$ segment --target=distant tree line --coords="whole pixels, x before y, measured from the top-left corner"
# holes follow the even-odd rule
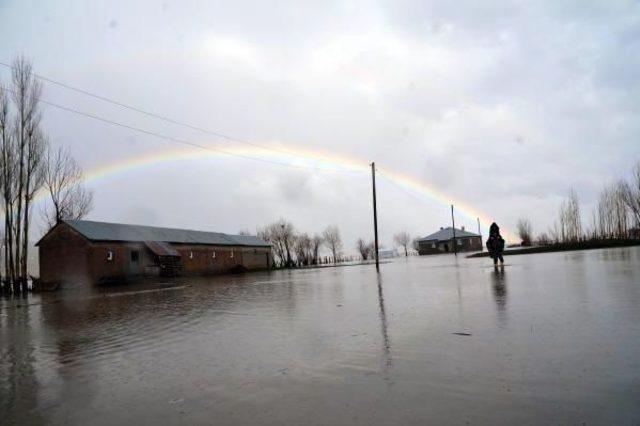
[[[343,245],[338,227],[333,225],[329,226],[320,234],[309,235],[305,232],[298,232],[293,224],[284,218],[258,229],[257,236],[271,244],[276,267],[289,268],[332,263],[338,263],[351,259],[343,257],[342,252]],[[331,256],[321,256],[321,248],[326,248]]]
[[[557,219],[548,231],[539,234],[535,240],[536,245],[545,245],[559,243],[572,243],[589,240],[619,239],[640,238],[640,161],[634,167],[630,181],[622,180],[606,185],[601,191],[596,204],[592,212],[590,225],[586,227],[583,226],[579,199],[577,193],[572,189],[565,200],[561,202]],[[519,219],[517,229],[523,245],[531,245],[533,232],[529,219]]]
[[[30,62],[20,56],[13,61],[10,85],[0,84],[0,189],[4,218],[2,244],[4,270],[0,272],[1,291],[13,293],[28,291],[28,273],[27,264],[32,223],[32,210],[35,197],[40,191],[47,191],[52,203],[42,213],[49,228],[63,219],[84,217],[92,207],[92,193],[82,187],[82,170],[65,148],[53,149],[41,127],[41,115],[39,104],[42,88],[41,84],[34,76]]]
[[[359,238],[356,242],[356,249],[360,256],[361,260],[375,260],[375,242],[371,241],[367,242],[364,238]],[[395,234],[393,237],[394,244],[399,247],[404,251],[405,256],[409,256],[409,247],[417,249],[417,242],[411,239],[410,234],[406,231],[402,231]],[[384,248],[381,244],[378,249],[382,249]]]

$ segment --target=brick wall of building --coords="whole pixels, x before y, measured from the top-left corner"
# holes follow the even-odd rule
[[[105,278],[116,278],[140,275],[144,273],[146,266],[150,266],[155,264],[155,257],[151,251],[142,243],[93,242],[95,243],[89,243],[88,254],[88,267],[91,277],[95,282]],[[132,252],[138,252],[138,261],[132,261]],[[109,252],[112,252],[112,260],[109,259]]]
[[[195,245],[191,246],[187,245],[181,245],[179,246],[174,246],[181,255],[185,274],[209,274],[226,272],[231,270],[242,264],[242,259],[241,250],[237,247],[205,246]]]
[[[60,224],[39,243],[40,269],[40,276],[43,283],[77,284],[94,283],[110,279],[122,279],[134,276],[139,276],[154,270],[156,263],[156,257],[144,243],[126,242],[91,242],[70,227]],[[260,247],[189,245],[172,245],[181,255],[184,275],[199,275],[216,274],[245,269],[250,270],[268,269],[272,264],[270,248]]]
[[[420,255],[447,253],[447,252],[452,253],[454,250],[451,239],[446,241],[441,241],[437,243],[434,241],[428,241],[420,242],[418,251]],[[482,237],[476,237],[456,238],[455,244],[456,244],[455,248],[458,252],[477,251],[482,251]],[[432,246],[435,242],[435,247]]]
[[[45,284],[76,284],[81,285],[91,281],[91,278],[87,261],[89,244],[87,240],[69,227],[58,227],[52,231],[49,237],[38,246],[39,258],[40,279]]]

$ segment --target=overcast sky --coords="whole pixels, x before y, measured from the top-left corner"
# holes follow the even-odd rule
[[[640,156],[640,3],[620,1],[524,2],[430,1],[347,2],[155,1],[0,1],[0,61],[7,63],[19,52],[32,60],[37,73],[155,113],[262,145],[314,150],[367,163],[374,160],[382,167],[410,175],[512,229],[519,217],[530,217],[536,233],[547,230],[555,218],[560,201],[572,187],[579,193],[585,223],[602,185],[626,176]],[[348,252],[358,237],[372,238],[370,175],[366,173],[336,173],[290,168],[243,159],[205,156],[197,160],[168,162],[122,172],[87,183],[95,192],[95,207],[89,219],[233,232],[257,227],[284,216],[300,230],[319,232],[328,224],[339,225]],[[182,148],[175,144],[42,105],[45,129],[54,145],[68,145],[85,170]],[[392,234],[405,228],[413,235],[426,235],[449,223],[449,206],[422,194],[406,192],[380,178],[378,187],[381,242],[390,247]],[[239,149],[246,146],[163,122],[45,83],[43,99],[126,124],[216,148]],[[459,222],[476,230],[475,219],[460,213]],[[9,70],[0,68],[0,80],[8,82]]]

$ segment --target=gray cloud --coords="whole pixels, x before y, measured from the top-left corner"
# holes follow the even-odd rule
[[[543,231],[555,217],[559,200],[574,186],[584,202],[585,221],[598,191],[609,180],[623,176],[639,158],[640,60],[640,9],[634,2],[539,2],[535,3],[415,1],[284,3],[275,6],[262,2],[95,2],[91,3],[4,1],[0,7],[1,60],[7,62],[19,51],[33,59],[37,72],[155,112],[262,144],[317,151],[367,164],[374,160],[383,167],[415,177],[447,194],[451,201],[464,201],[509,227],[525,214]],[[208,157],[202,160],[150,166],[89,184],[96,190],[95,219],[143,222],[144,218],[162,225],[231,231],[258,226],[282,216],[291,218],[298,228],[317,232],[330,222],[341,226],[348,247],[357,237],[370,235],[370,189],[367,171],[360,175],[294,171],[258,162]],[[86,170],[178,148],[170,143],[47,108],[44,121],[53,143],[69,145]],[[392,234],[403,227],[415,234],[427,234],[447,222],[447,200],[436,200],[423,193],[419,202],[391,184],[380,183],[381,235],[389,246]],[[242,149],[242,145],[160,122],[46,84],[46,99],[129,124],[224,149]],[[475,218],[460,216],[473,230]],[[0,79],[7,82],[8,72],[0,70]]]

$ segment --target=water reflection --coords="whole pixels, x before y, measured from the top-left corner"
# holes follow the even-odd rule
[[[376,277],[371,266],[278,272],[183,280],[89,292],[43,293],[28,301],[0,298],[0,424],[207,424],[213,416],[222,424],[253,424],[258,417],[264,424],[302,424],[318,417],[326,424],[464,423],[475,417],[491,424],[550,423],[559,418],[578,423],[587,417],[612,419],[610,423],[638,423],[637,393],[628,387],[638,380],[637,355],[640,351],[640,287],[639,248],[632,249],[629,261],[605,261],[601,252],[585,252],[584,257],[544,254],[518,257],[507,268],[495,270],[482,259],[418,257],[388,265]],[[471,335],[451,335],[452,331],[477,330]],[[602,404],[593,405],[593,395],[602,395]],[[531,333],[521,332],[531,323]]]
[[[494,268],[494,269],[491,275],[492,281],[492,289],[497,308],[498,316],[501,325],[505,325],[507,320],[506,306],[507,302],[507,290],[506,275],[504,266]]]
[[[460,271],[460,267],[457,256],[456,255],[454,265],[455,275],[455,279],[457,288],[458,300],[458,308],[461,313],[462,311],[462,281]]]
[[[632,251],[624,248],[617,248],[613,249],[608,249],[598,252],[598,257],[605,261],[628,261],[631,259],[631,255]],[[640,251],[636,251],[636,255],[640,253]]]
[[[383,291],[383,284],[381,274],[376,274],[377,278],[378,294],[379,310],[379,314],[381,325],[381,330],[383,341],[383,350],[385,357],[387,370],[392,364],[392,360],[390,351],[391,347],[391,344],[388,332],[388,325],[386,313],[385,309],[385,305]]]
[[[32,332],[31,324],[33,311],[29,308],[34,298],[30,295],[19,295],[11,298],[16,308],[11,310],[4,306],[0,311],[3,320],[0,329],[0,342],[11,342],[11,345],[0,344],[0,418],[6,417],[13,420],[17,424],[42,424],[43,420],[39,412],[33,408],[38,406],[38,380],[35,366],[36,362],[35,351],[37,337]]]

